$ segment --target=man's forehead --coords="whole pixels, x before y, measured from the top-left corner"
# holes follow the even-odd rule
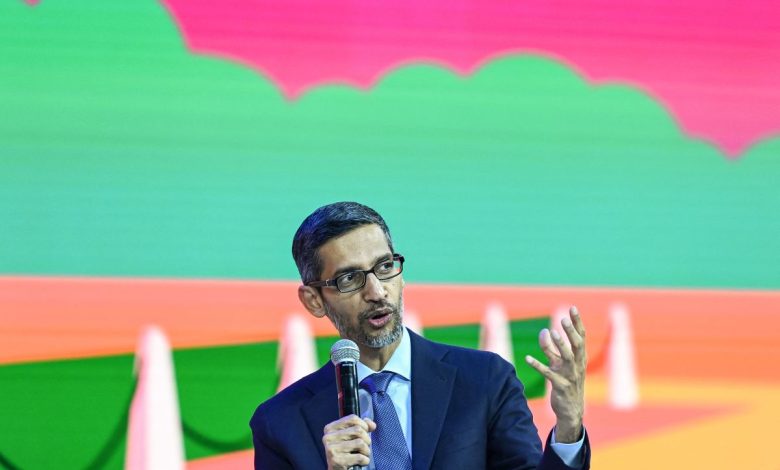
[[[384,233],[378,225],[372,224],[358,227],[336,238],[330,240],[319,248],[319,256],[322,262],[323,275],[327,276],[335,272],[346,268],[363,269],[369,269],[377,259],[391,253]]]

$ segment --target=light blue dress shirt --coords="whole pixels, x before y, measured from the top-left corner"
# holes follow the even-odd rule
[[[396,374],[389,383],[387,391],[394,405],[410,454],[412,456],[412,414],[411,391],[411,342],[406,328],[404,328],[400,344],[394,352],[390,359],[382,370],[392,372]],[[581,451],[584,441],[584,433],[579,442],[568,444],[555,442],[555,434],[553,429],[551,445],[556,454],[569,466],[581,459]],[[373,408],[370,394],[361,388],[359,392],[359,399],[362,418],[373,418]],[[359,383],[366,377],[376,372],[358,361],[357,368]],[[373,468],[373,458],[372,465],[368,468]]]

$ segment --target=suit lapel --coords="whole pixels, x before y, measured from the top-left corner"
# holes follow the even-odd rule
[[[338,418],[338,408],[337,393],[334,368],[331,362],[329,362],[319,370],[315,378],[308,386],[313,395],[309,401],[301,407],[301,412],[307,425],[315,446],[319,453],[323,463],[327,463],[322,442],[323,432],[324,426]]]
[[[413,470],[429,469],[448,410],[456,373],[455,367],[442,361],[445,351],[410,331],[412,354],[412,386]],[[333,366],[329,361],[316,374],[312,381],[307,386],[312,395],[308,402],[300,408],[322,462],[326,463],[322,441],[323,430],[326,424],[338,419],[337,391]]]
[[[449,405],[456,373],[456,367],[441,361],[444,354],[442,350],[435,347],[433,343],[423,339],[410,331],[412,351],[412,439],[413,469],[418,470],[429,469],[439,438]]]

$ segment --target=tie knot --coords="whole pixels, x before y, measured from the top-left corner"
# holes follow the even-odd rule
[[[372,395],[379,392],[385,393],[389,383],[395,374],[392,372],[380,372],[368,376],[361,381],[360,386],[368,391]]]

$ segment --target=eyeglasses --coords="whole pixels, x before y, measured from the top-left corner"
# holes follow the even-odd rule
[[[380,262],[372,268],[368,270],[358,270],[344,273],[334,278],[322,281],[314,281],[306,283],[305,286],[318,287],[335,287],[342,293],[347,293],[361,289],[365,286],[368,274],[373,273],[380,281],[388,280],[397,276],[402,273],[404,260],[404,256],[397,254],[393,254],[392,259]]]

